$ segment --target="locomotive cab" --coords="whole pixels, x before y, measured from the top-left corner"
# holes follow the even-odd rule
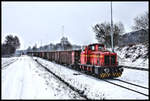
[[[106,51],[106,50],[103,44],[91,44],[87,46],[86,46],[84,50],[81,52],[81,56],[80,60],[82,64],[87,64],[100,66],[105,64],[101,63],[103,62],[104,56],[103,52]]]

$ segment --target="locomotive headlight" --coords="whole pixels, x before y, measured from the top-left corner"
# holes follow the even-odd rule
[[[107,74],[108,72],[109,74],[110,70],[105,68],[104,70]]]
[[[101,55],[100,54],[100,58],[103,58],[105,56]]]

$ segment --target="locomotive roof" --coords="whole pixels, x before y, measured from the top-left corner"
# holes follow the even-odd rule
[[[87,46],[96,45],[100,45],[104,46],[104,44],[96,43],[92,43],[94,44],[90,44]]]

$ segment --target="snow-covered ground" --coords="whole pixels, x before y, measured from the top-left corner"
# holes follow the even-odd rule
[[[10,63],[11,62],[15,61],[17,58],[18,57],[8,57],[6,58],[1,58],[2,62],[1,60],[1,65],[4,66]]]
[[[36,58],[39,59],[37,60],[43,63],[41,64],[45,64],[45,66],[49,67],[49,69],[61,77],[66,81],[70,83],[72,85],[78,88],[79,89],[84,91],[84,94],[88,95],[89,98],[94,99],[146,99],[149,98],[144,96],[131,91],[126,90],[126,89],[115,86],[111,84],[107,83],[102,80],[98,80],[93,77],[89,76],[85,74],[80,73],[76,71],[72,70],[69,69],[60,65],[55,64],[40,58]],[[137,72],[126,69],[122,76],[122,77],[118,78],[121,79],[128,80],[133,83],[138,84],[143,86],[148,87],[148,72],[142,71],[143,72],[138,72],[138,76],[135,77],[136,74],[137,76]],[[148,91],[145,91],[145,94],[148,94]],[[143,75],[144,74],[146,75]]]
[[[8,68],[2,70],[2,99],[75,99],[73,98],[80,99],[78,98],[82,99],[80,96],[64,85],[53,76],[42,68],[39,67],[31,58],[26,56],[22,56],[15,62],[8,66]],[[4,58],[3,60],[5,60]]]
[[[139,44],[131,46],[120,47],[117,47],[115,48],[115,52],[117,52],[117,54],[119,57],[118,56],[119,62],[120,65],[124,65],[134,67],[145,68],[149,68],[149,64],[148,53],[149,50],[148,49],[145,45]]]
[[[32,59],[31,57],[27,56],[22,56],[18,58],[18,60],[13,63],[6,68],[7,69],[2,69],[2,99],[85,99],[81,97],[80,97],[78,93],[72,90],[59,80],[51,74],[49,73],[45,70]],[[34,57],[35,60],[35,58],[40,62],[47,67],[53,72],[71,85],[80,90],[84,92],[82,93],[87,96],[89,99],[149,99],[148,97],[137,93],[108,83],[102,80],[87,75],[65,67],[40,58]],[[144,86],[149,88],[148,83],[148,72],[146,71],[137,71],[133,70],[125,69],[122,76],[117,79],[121,79],[136,83],[136,84]],[[148,94],[148,90],[144,90],[143,93]],[[5,62],[5,58],[1,61]]]

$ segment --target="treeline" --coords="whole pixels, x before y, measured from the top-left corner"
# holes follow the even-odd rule
[[[6,42],[2,43],[1,48],[2,49],[1,54],[3,56],[8,56],[13,55],[16,51],[16,49],[20,48],[20,42],[18,37],[16,36],[13,37],[12,35],[7,35],[5,39],[5,41]]]
[[[111,24],[108,22],[103,22],[99,24],[95,24],[93,27],[93,32],[94,30],[96,38],[100,44],[101,43],[102,43],[106,45],[106,47],[111,47]],[[149,35],[149,31],[147,31],[149,29],[149,14],[150,13],[146,12],[145,13],[141,15],[134,18],[134,24],[132,27],[131,25],[132,31],[142,30],[146,30]],[[113,40],[114,46],[118,46],[119,43],[117,42],[122,40],[120,40],[120,36],[125,32],[124,26],[122,22],[118,22],[118,23],[113,24],[112,31],[113,29]],[[147,36],[146,33],[145,35]]]
[[[58,50],[56,51],[65,50],[76,50],[81,49],[81,46],[77,45],[73,45],[69,42],[67,37],[62,37],[60,41],[60,43],[56,43],[56,44],[51,43],[47,45],[40,46],[38,49],[36,43],[31,49],[31,47],[30,45],[27,49],[27,52],[34,51],[54,51]]]

